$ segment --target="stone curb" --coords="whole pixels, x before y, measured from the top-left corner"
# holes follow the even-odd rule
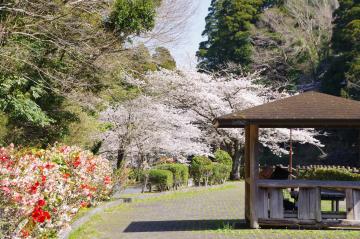
[[[106,202],[92,209],[86,213],[80,218],[71,224],[71,226],[65,229],[61,230],[58,234],[58,238],[61,239],[68,239],[70,235],[71,232],[76,230],[85,223],[90,220],[91,217],[96,214],[103,211],[105,209],[116,206],[122,203],[127,202],[125,199],[115,199],[117,200],[113,201]]]

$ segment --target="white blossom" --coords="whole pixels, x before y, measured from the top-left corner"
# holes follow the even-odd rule
[[[218,75],[201,73],[193,71],[170,71],[166,69],[146,74],[143,79],[133,79],[127,75],[126,83],[139,88],[143,94],[137,98],[109,108],[101,114],[101,121],[111,123],[112,129],[103,134],[104,142],[103,151],[113,154],[120,149],[124,150],[126,159],[131,163],[148,162],[162,155],[171,156],[179,159],[189,155],[202,154],[209,154],[212,147],[220,147],[226,149],[235,158],[240,157],[244,144],[244,129],[216,129],[213,125],[213,120],[217,117],[289,96],[289,94],[270,89],[255,82],[261,80],[257,72],[242,76],[228,74]],[[278,155],[287,154],[287,150],[283,147],[284,143],[289,141],[289,129],[276,129],[261,129],[259,133],[259,141],[266,147],[270,148],[272,152]],[[317,132],[312,129],[293,129],[293,142],[307,143],[322,147],[320,141],[315,138]]]
[[[141,157],[146,157],[146,160],[155,159],[161,155],[174,157],[183,162],[184,156],[208,153],[208,145],[202,142],[202,134],[199,128],[192,124],[192,118],[188,111],[174,108],[154,101],[151,97],[140,96],[135,99],[108,109],[101,114],[101,121],[110,123],[112,128],[104,134],[104,141],[103,150],[113,154],[121,147],[125,152],[125,156],[134,164],[138,163]]]
[[[239,145],[244,145],[244,131],[240,129],[215,129],[212,124],[213,120],[217,117],[237,111],[243,110],[258,105],[291,96],[284,92],[280,93],[256,83],[260,78],[258,72],[242,76],[237,76],[230,74],[224,74],[221,76],[190,71],[177,72],[166,70],[152,72],[147,74],[145,79],[146,85],[142,84],[137,86],[142,88],[145,93],[151,95],[156,98],[159,102],[189,111],[197,125],[202,130],[204,139],[210,144],[222,145],[227,144],[233,145],[235,139]],[[269,147],[274,153],[280,155],[288,153],[288,151],[282,147],[282,144],[289,141],[289,129],[261,129],[259,140],[265,147]],[[324,146],[315,137],[318,133],[312,129],[297,129],[293,131],[293,141],[295,142],[312,144],[320,147]]]

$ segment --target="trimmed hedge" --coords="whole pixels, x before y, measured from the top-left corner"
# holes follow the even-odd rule
[[[190,173],[194,180],[197,185],[206,184],[204,185],[213,184],[221,184],[225,182],[229,178],[232,166],[232,159],[230,155],[226,152],[222,150],[217,150],[214,155],[214,163],[208,157],[204,156],[195,156],[192,160],[190,167]]]
[[[213,167],[212,174],[210,178],[211,185],[212,184],[220,184],[225,183],[225,182],[229,177],[231,170],[231,166],[229,165],[224,164],[220,163],[213,163]]]
[[[217,149],[214,155],[215,157],[215,162],[217,162],[222,164],[229,165],[231,166],[232,164],[232,159],[230,155],[226,151],[218,149],[218,151]]]
[[[161,164],[157,166],[156,165],[156,169],[168,170],[172,172],[173,173],[174,185],[174,186],[183,185],[187,185],[188,181],[189,174],[189,170],[187,166],[183,164],[177,163],[172,163],[168,164]]]
[[[149,175],[148,182],[149,184],[150,182],[151,186],[155,186],[159,189],[158,190],[162,191],[170,189],[173,185],[173,174],[172,172],[168,170],[156,169],[152,169],[150,170],[149,171]]]
[[[206,185],[208,184],[209,178],[212,174],[213,166],[213,164],[211,160],[205,156],[195,156],[192,160],[192,161],[190,165],[190,173],[193,178],[195,183],[199,186],[202,182]]]
[[[314,168],[316,169],[311,169],[304,171],[300,172],[299,178],[305,179],[320,180],[328,180],[347,181],[360,181],[360,174],[358,174],[352,173],[345,169],[327,168]]]

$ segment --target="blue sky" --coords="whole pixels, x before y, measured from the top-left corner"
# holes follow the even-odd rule
[[[196,66],[196,61],[195,54],[198,49],[199,44],[203,39],[201,35],[204,29],[205,25],[205,18],[208,12],[208,9],[210,5],[211,0],[193,0],[196,1],[200,1],[198,6],[192,17],[188,20],[186,30],[183,34],[182,40],[179,40],[178,44],[174,44],[170,49],[171,53],[175,59],[179,68],[192,68]]]

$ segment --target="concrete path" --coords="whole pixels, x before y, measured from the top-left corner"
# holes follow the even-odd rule
[[[125,203],[112,207],[106,208],[102,212],[92,216],[91,220],[73,232],[70,238],[108,238],[131,239],[198,239],[202,238],[206,239],[257,238],[301,238],[308,239],[312,238],[316,239],[327,238],[360,238],[360,231],[316,231],[294,230],[251,230],[246,228],[244,222],[244,186],[242,182],[237,182],[218,187],[206,189],[198,189],[181,192],[172,192],[159,195],[155,194],[142,194],[141,199],[136,199],[139,194],[127,195],[123,196],[136,198],[132,203]]]

